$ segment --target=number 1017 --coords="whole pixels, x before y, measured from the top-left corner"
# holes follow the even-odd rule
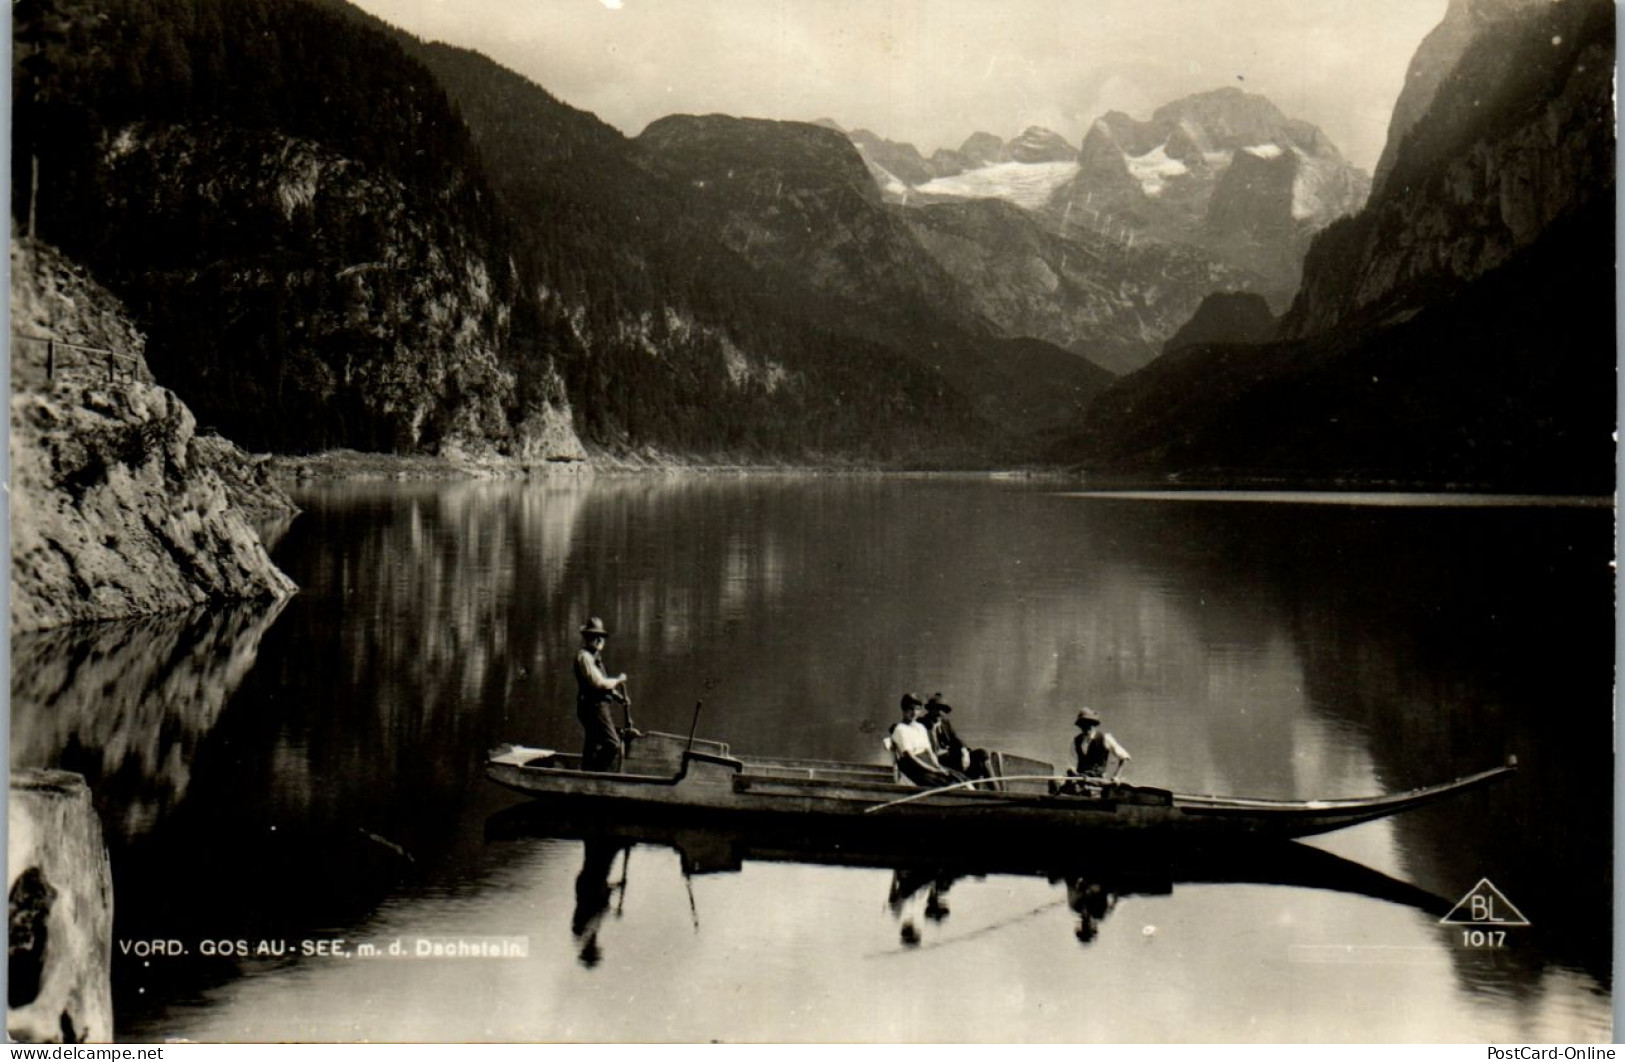
[[[1461,933],[1461,942],[1463,946],[1478,948],[1498,948],[1504,946],[1506,935],[1505,930],[1472,930],[1464,929]]]

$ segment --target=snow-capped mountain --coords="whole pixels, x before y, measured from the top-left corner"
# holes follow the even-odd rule
[[[1285,117],[1267,98],[1231,87],[1180,99],[1157,110],[1147,122],[1114,111],[1094,121],[1080,149],[1078,174],[1055,191],[1045,210],[1064,231],[1075,226],[1203,248],[1222,260],[1263,275],[1274,302],[1281,306],[1296,288],[1309,239],[1335,219],[1359,210],[1370,190],[1370,177],[1348,163],[1317,126]]]
[[[1044,205],[1053,191],[1076,173],[1077,150],[1057,132],[1034,125],[1008,143],[987,132],[974,132],[956,149],[937,149],[928,160],[911,144],[889,140],[862,128],[846,134],[860,153],[882,193],[890,201],[902,203],[912,199],[916,203],[985,198],[1002,199],[1034,211]],[[825,119],[818,124],[840,130],[838,124]]]
[[[1036,213],[1051,229],[1069,237],[1089,233],[1130,247],[1150,241],[1193,249],[1255,276],[1277,309],[1284,309],[1296,287],[1309,239],[1336,218],[1359,210],[1370,190],[1370,177],[1349,164],[1315,125],[1287,118],[1263,96],[1227,88],[1172,101],[1144,122],[1115,111],[1096,119],[1077,150],[1056,132],[1033,126],[1008,143],[987,132],[974,133],[956,150],[941,149],[926,159],[916,147],[861,130],[848,134],[887,201],[910,206],[975,199],[1000,199]]]
[[[883,186],[883,190],[906,202],[911,194],[923,201],[930,199],[1001,199],[1035,212],[1044,207],[1056,190],[1074,177],[1078,169],[1077,161],[1056,161],[1034,162],[1005,161],[934,179],[911,188],[901,187],[901,183]]]

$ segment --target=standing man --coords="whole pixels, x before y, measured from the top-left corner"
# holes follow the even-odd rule
[[[612,771],[623,751],[622,738],[611,713],[611,703],[627,703],[623,688],[627,680],[625,673],[612,677],[605,674],[601,655],[608,633],[599,617],[592,617],[580,630],[584,644],[574,660],[574,671],[577,687],[577,717],[584,729],[582,769],[590,771]]]

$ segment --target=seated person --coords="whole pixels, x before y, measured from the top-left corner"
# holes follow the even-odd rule
[[[893,726],[886,741],[900,772],[915,784],[933,788],[952,784],[958,780],[937,758],[932,748],[929,734],[921,721],[924,711],[924,704],[914,693],[904,694],[900,705],[901,721]]]
[[[1097,786],[1115,780],[1131,757],[1128,751],[1109,734],[1101,730],[1101,718],[1090,708],[1083,708],[1074,721],[1080,732],[1072,744],[1076,759],[1075,768],[1069,770],[1068,775],[1079,780],[1066,783],[1059,791],[1072,794],[1082,794],[1089,783]],[[1109,778],[1106,771],[1113,757],[1118,761]]]
[[[954,709],[942,700],[942,694],[938,691],[926,702],[923,723],[930,737],[933,750],[939,762],[963,780],[986,778],[991,776],[988,752],[984,749],[971,749],[959,738],[947,717]]]

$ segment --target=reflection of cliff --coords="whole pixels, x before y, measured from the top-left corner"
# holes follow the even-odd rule
[[[1523,513],[1501,514],[1487,534],[1481,519],[1473,536],[1446,527],[1419,547],[1397,551],[1385,543],[1394,581],[1380,588],[1349,578],[1333,580],[1324,595],[1301,607],[1308,695],[1322,712],[1368,731],[1376,768],[1396,788],[1516,753],[1521,767],[1512,784],[1495,788],[1454,809],[1431,810],[1396,822],[1411,876],[1428,887],[1460,896],[1482,876],[1490,877],[1535,925],[1523,935],[1539,947],[1517,947],[1501,962],[1540,967],[1548,956],[1611,984],[1613,737],[1611,526],[1608,513]],[[1470,979],[1487,975],[1458,954]],[[1459,555],[1452,566],[1439,563],[1445,550]],[[1538,1002],[1514,990],[1521,1006]]]
[[[197,749],[256,660],[262,639],[287,602],[280,601],[19,634],[12,641],[10,760],[14,768],[57,766],[84,774],[95,791],[109,831],[127,840],[145,833],[186,794]]]
[[[1255,610],[1271,612],[1290,642],[1303,687],[1294,696],[1333,727],[1361,733],[1382,789],[1403,789],[1482,769],[1516,753],[1522,766],[1512,781],[1443,807],[1401,816],[1394,825],[1409,877],[1438,894],[1459,896],[1488,875],[1536,925],[1530,936],[1542,946],[1506,953],[1501,962],[1542,964],[1551,956],[1609,984],[1610,816],[1612,785],[1612,599],[1610,521],[1605,512],[1527,509],[1369,510],[1356,519],[1344,511],[1301,509],[1285,520],[1278,505],[1165,505],[1166,528],[1116,540],[1137,563],[1171,565],[1178,580],[1213,591],[1250,594]],[[1485,975],[1463,956],[1463,978],[1477,984]],[[1199,527],[1206,550],[1191,552],[1188,527]]]

